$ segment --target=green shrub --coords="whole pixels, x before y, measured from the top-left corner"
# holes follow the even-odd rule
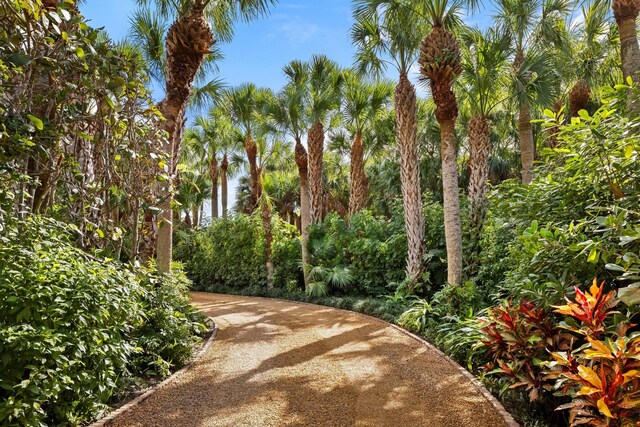
[[[570,125],[562,128],[559,137],[561,144],[558,149],[545,151],[546,160],[536,170],[536,177],[530,186],[511,181],[497,187],[491,197],[491,221],[487,233],[493,233],[493,242],[486,241],[485,262],[506,260],[509,272],[502,267],[484,266],[479,277],[492,286],[502,273],[501,287],[503,295],[520,297],[546,304],[558,303],[564,293],[570,293],[573,287],[590,281],[596,276],[620,286],[627,284],[622,276],[625,272],[634,271],[640,248],[640,147],[640,136],[627,130],[638,126],[638,121],[630,121],[604,106],[591,117],[584,114]],[[504,237],[514,236],[508,247],[508,257],[504,253]],[[627,274],[628,280],[635,275]]]
[[[176,259],[183,261],[195,289],[209,291],[228,289],[241,289],[253,286],[266,287],[266,259],[264,229],[259,215],[249,216],[240,214],[230,218],[216,220],[206,229],[196,231],[181,237],[182,243],[177,244]],[[291,280],[302,282],[300,263],[300,243],[295,227],[275,217],[272,229],[274,236],[272,259],[274,263],[274,286],[286,288]]]
[[[138,349],[133,355],[129,363],[129,367],[134,373],[157,376],[163,378],[169,375],[175,368],[183,365],[192,354],[193,346],[200,341],[199,336],[205,332],[205,318],[190,305],[189,290],[191,283],[179,267],[174,265],[174,269],[171,274],[158,277],[154,270],[145,269],[141,268],[138,272],[140,283],[144,290],[141,301],[143,322],[133,329],[130,335],[132,340],[137,345]]]
[[[5,211],[5,220],[0,235],[0,386],[0,425],[76,425],[92,419],[104,408],[107,402],[138,375],[150,373],[152,369],[162,376],[186,360],[202,326],[188,304],[187,284],[179,272],[159,279],[151,270],[131,270],[121,263],[95,258],[76,248],[71,242],[75,228],[53,220],[37,219],[18,221]]]

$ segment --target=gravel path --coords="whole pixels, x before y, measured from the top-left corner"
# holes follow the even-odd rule
[[[199,293],[193,293],[193,303],[218,324],[219,330],[213,345],[191,369],[132,409],[119,416],[109,425],[150,427],[243,426],[269,427],[350,426],[506,427],[506,422],[471,382],[449,361],[395,328],[365,316],[329,308],[256,298]]]

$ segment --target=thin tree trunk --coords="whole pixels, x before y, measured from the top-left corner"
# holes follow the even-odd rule
[[[311,223],[310,212],[310,197],[308,177],[308,158],[306,150],[298,138],[296,138],[295,153],[295,159],[299,174],[300,180],[300,218],[301,240],[301,246],[304,282],[306,290],[308,283],[309,249],[309,224]]]
[[[450,120],[440,123],[441,128],[441,145],[444,211],[445,229],[447,253],[448,283],[451,285],[460,285],[462,278],[462,237],[458,187],[458,172],[456,160],[455,124],[455,120]]]
[[[222,216],[225,220],[227,218],[228,188],[227,189],[228,183],[227,173],[229,164],[226,152],[221,165],[221,196],[222,212]]]
[[[409,80],[406,73],[402,72],[395,93],[396,118],[397,130],[397,138],[400,155],[400,174],[403,199],[405,229],[407,238],[407,275],[409,282],[409,289],[412,290],[416,284],[422,271],[423,242],[424,238],[424,221],[421,209],[421,194],[417,136],[417,105],[415,89]]]
[[[530,113],[530,107],[528,101],[526,101],[520,106],[519,117],[519,139],[521,155],[522,169],[522,182],[525,184],[530,184],[532,180],[532,173],[535,154],[535,150]]]
[[[193,227],[193,228],[197,228],[199,226],[200,218],[199,216],[200,206],[196,204],[197,205],[192,206]]]
[[[132,230],[131,243],[131,260],[135,260],[138,258],[139,232],[138,228],[139,228],[140,202],[139,198],[135,197],[134,205],[132,214],[133,218]]]
[[[271,223],[271,216],[272,218],[271,208],[268,201],[265,200],[262,204],[262,215],[263,227],[265,232],[266,248],[266,258],[267,280],[267,287],[271,289],[274,287],[273,281],[274,271],[274,267],[272,259],[272,251],[273,237]]]
[[[323,160],[324,130],[323,125],[319,120],[313,124],[308,133],[308,142],[307,140],[308,151],[309,190],[310,198],[310,218],[312,225],[322,221],[323,211],[323,203],[324,195],[322,177],[323,179]]]
[[[161,126],[169,135],[168,141],[163,144],[163,151],[169,155],[168,162],[170,171],[174,172],[179,153],[181,131],[185,110],[190,94],[192,83],[205,57],[210,51],[211,46],[215,43],[211,30],[204,16],[204,3],[198,0],[192,7],[189,14],[180,18],[172,24],[168,31],[166,40],[167,62],[167,77],[165,98],[159,103],[159,109],[165,120],[161,122]],[[163,201],[161,205],[162,212],[159,216],[160,224],[157,242],[157,264],[159,272],[167,272],[171,271],[173,225],[172,220],[172,204],[173,196],[172,179],[168,179],[161,186]]]
[[[471,171],[468,189],[470,204],[470,216],[472,232],[475,240],[477,241],[483,226],[486,210],[486,195],[488,191],[487,180],[488,182],[489,168],[488,160],[490,149],[490,127],[489,120],[484,116],[476,116],[471,117],[469,124],[469,136],[471,152],[470,155],[470,167]]]
[[[219,175],[218,162],[216,157],[214,153],[210,160],[210,166],[209,170],[210,178],[212,183],[211,196],[211,216],[212,220],[217,219],[219,215],[218,214],[218,181]]]
[[[255,210],[260,196],[260,182],[259,169],[257,163],[257,144],[252,138],[250,134],[247,134],[245,141],[245,148],[250,168],[250,179],[251,201],[251,205],[250,207],[251,211]]]
[[[364,166],[364,148],[362,142],[362,136],[360,131],[357,131],[355,137],[351,151],[350,179],[351,189],[350,187],[349,213],[352,215],[358,212],[366,207],[368,198],[368,178],[367,178]]]

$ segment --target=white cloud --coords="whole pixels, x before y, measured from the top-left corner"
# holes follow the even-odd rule
[[[279,23],[275,32],[276,37],[283,36],[292,47],[299,47],[316,37],[322,32],[319,26],[298,16],[286,15],[282,15],[280,20],[285,21],[286,22]]]

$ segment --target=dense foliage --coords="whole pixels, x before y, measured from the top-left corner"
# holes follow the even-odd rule
[[[135,260],[153,255],[153,216],[156,199],[154,181],[165,179],[167,170],[158,145],[164,138],[158,127],[160,117],[147,87],[147,68],[139,51],[125,43],[114,44],[103,31],[88,26],[73,2],[27,1],[0,1],[0,218],[0,425],[79,425],[91,420],[150,378],[162,378],[186,362],[204,331],[203,318],[189,306],[188,282],[181,272],[160,276],[153,267],[142,267]]]
[[[128,268],[119,262],[96,258],[75,247],[73,243],[78,232],[76,227],[52,220],[34,217],[21,221],[6,216],[0,238],[0,362],[0,423],[11,425],[79,424],[93,418],[137,376],[165,376],[174,368],[183,364],[190,355],[193,345],[204,330],[203,319],[187,304],[187,283],[179,272],[160,278],[152,270]]]
[[[260,216],[237,215],[228,219],[213,222],[210,227],[196,231],[185,229],[177,231],[175,258],[184,262],[195,289],[208,291],[237,290],[252,286],[266,286],[266,268],[265,237]],[[300,244],[296,234],[295,227],[275,217],[273,229],[274,238],[273,247],[273,257],[275,266],[274,277],[274,286],[285,289],[292,281],[295,288],[300,281],[301,271],[299,267],[299,258]]]

